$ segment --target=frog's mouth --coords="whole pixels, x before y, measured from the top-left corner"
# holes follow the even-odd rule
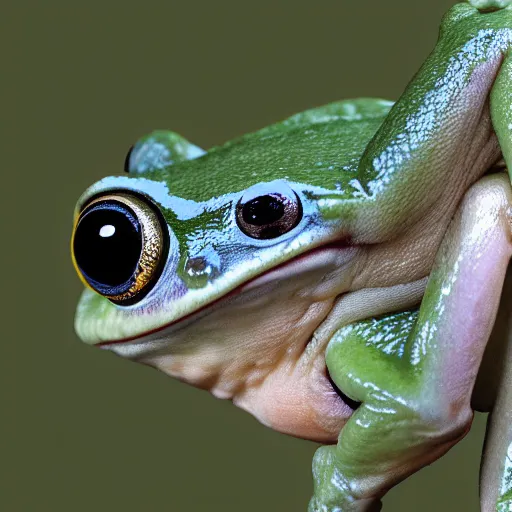
[[[322,278],[325,279],[324,272],[331,271],[343,272],[343,265],[355,259],[358,252],[356,247],[349,246],[346,241],[336,241],[309,250],[296,256],[291,259],[253,277],[217,298],[196,309],[160,326],[135,335],[112,340],[100,341],[95,346],[106,348],[117,345],[146,342],[160,337],[162,331],[166,334],[177,329],[185,328],[204,316],[214,313],[218,308],[229,307],[233,299],[242,298],[253,290],[261,289],[265,284],[283,282],[298,278],[302,275],[314,272],[316,268],[321,270]]]

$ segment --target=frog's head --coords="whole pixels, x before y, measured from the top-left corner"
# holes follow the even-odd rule
[[[139,142],[127,156],[128,176],[108,177],[90,187],[77,202],[72,244],[75,267],[87,287],[80,301],[76,318],[76,329],[82,341],[156,367],[173,376],[234,402],[277,430],[316,440],[333,440],[353,408],[330,385],[323,356],[330,331],[328,317],[340,296],[351,288],[357,266],[362,264],[360,247],[351,243],[350,208],[345,218],[329,220],[322,215],[321,204],[327,198],[340,193],[339,170],[346,163],[332,157],[327,131],[319,135],[313,127],[288,134],[259,133],[205,153],[171,132],[157,132]]]

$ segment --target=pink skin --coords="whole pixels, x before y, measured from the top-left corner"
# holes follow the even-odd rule
[[[441,380],[439,384],[448,403],[455,403],[463,397],[465,404],[469,406],[466,390],[473,387],[480,364],[499,304],[501,291],[507,264],[511,253],[510,241],[507,231],[501,230],[484,238],[480,247],[475,246],[471,254],[472,258],[463,259],[454,292],[453,303],[448,306],[461,313],[450,316],[450,321],[442,328],[447,330],[445,340],[447,349],[439,373]]]

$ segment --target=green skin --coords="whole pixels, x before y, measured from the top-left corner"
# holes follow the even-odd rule
[[[501,392],[512,380],[506,362],[500,372],[495,363],[497,355],[506,353],[509,333],[507,321],[512,305],[499,300],[512,250],[510,181],[502,167],[512,168],[512,0],[475,0],[455,5],[444,17],[437,46],[395,105],[375,98],[344,101],[311,110],[205,152],[171,132],[155,132],[138,142],[130,156],[128,176],[105,178],[88,189],[78,202],[75,218],[90,198],[118,191],[139,193],[159,209],[169,228],[170,246],[163,272],[147,296],[130,306],[116,305],[89,288],[84,292],[77,310],[76,329],[83,341],[159,369],[175,377],[229,399],[275,430],[327,444],[317,451],[313,464],[315,488],[309,512],[379,510],[381,497],[392,486],[443,454],[469,431],[474,409],[493,411],[482,478],[482,511],[509,510],[512,505],[512,471],[507,454],[512,441],[511,418],[499,411],[512,410],[511,398]],[[302,201],[303,217],[293,229],[274,239],[260,241],[244,234],[236,223],[235,206],[244,194],[292,189]],[[326,376],[328,371],[340,393],[335,391]]]

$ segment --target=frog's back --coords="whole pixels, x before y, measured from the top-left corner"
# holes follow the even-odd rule
[[[382,99],[356,99],[337,102],[302,112],[282,121],[233,140],[222,146],[212,148],[202,157],[167,168],[164,173],[158,172],[159,180],[163,176],[173,194],[188,199],[202,201],[228,193],[243,190],[256,183],[281,179],[303,183],[329,190],[342,191],[354,176],[362,153],[387,115],[393,103]],[[152,178],[151,173],[146,173],[147,178]]]
[[[370,98],[362,98],[358,99],[346,100],[331,103],[320,107],[309,109],[294,115],[284,120],[242,137],[233,141],[227,145],[256,136],[260,137],[287,133],[299,129],[303,129],[318,124],[333,124],[341,130],[345,129],[349,129],[352,124],[359,121],[368,122],[373,122],[381,120],[385,118],[393,105],[393,102],[387,100]]]

